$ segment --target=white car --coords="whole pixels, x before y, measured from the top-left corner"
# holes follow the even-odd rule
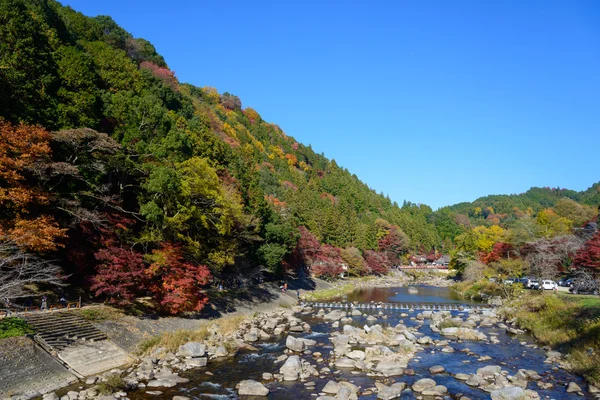
[[[558,288],[558,284],[551,280],[543,280],[541,286],[542,289],[545,290],[554,290]]]

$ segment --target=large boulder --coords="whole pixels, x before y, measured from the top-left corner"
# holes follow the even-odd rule
[[[404,382],[398,382],[389,386],[381,385],[378,391],[377,398],[384,400],[389,400],[400,397],[400,396],[406,385]]]
[[[240,382],[238,391],[239,395],[258,396],[265,396],[269,393],[269,389],[259,382],[252,380],[245,380]]]
[[[461,340],[469,340],[473,341],[486,340],[488,336],[474,329],[462,327],[459,328],[455,327],[451,327],[447,328],[443,328],[440,333],[444,336],[455,337]]]
[[[541,398],[538,393],[534,391],[530,390],[525,390],[519,387],[513,386],[507,386],[502,388],[492,391],[490,395],[492,400],[536,400]]]
[[[280,373],[284,376],[284,380],[289,381],[294,381],[298,379],[299,375],[302,371],[302,365],[300,359],[297,355],[292,355],[286,359],[285,363],[280,369]]]
[[[419,393],[431,388],[433,388],[436,386],[436,382],[432,379],[428,378],[425,378],[415,381],[412,386],[412,390]]]
[[[202,343],[196,342],[190,342],[180,346],[177,352],[177,356],[182,357],[201,357],[205,355],[206,349],[206,345]]]
[[[485,378],[492,377],[493,377],[501,372],[501,366],[493,365],[488,365],[477,370],[476,374]]]
[[[324,388],[321,391],[325,393],[332,394],[337,394],[340,388],[340,385],[336,382],[332,380],[331,380],[329,381],[328,381]]]
[[[286,347],[291,350],[297,352],[301,352],[305,350],[306,346],[305,342],[303,340],[295,338],[295,337],[288,335],[286,339]]]
[[[346,354],[347,357],[356,360],[361,360],[359,361],[365,360],[366,356],[365,352],[360,350],[354,350]]]

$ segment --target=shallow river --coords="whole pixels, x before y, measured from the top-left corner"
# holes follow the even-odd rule
[[[546,358],[544,350],[526,346],[536,343],[529,335],[511,335],[496,327],[477,329],[487,335],[497,334],[498,344],[467,341],[460,343],[451,340],[450,345],[455,349],[455,353],[442,353],[439,348],[432,345],[422,345],[425,349],[409,362],[408,367],[416,372],[414,376],[399,376],[390,378],[387,384],[397,381],[411,383],[422,378],[432,378],[440,385],[447,386],[451,398],[458,398],[461,393],[473,399],[490,399],[489,394],[479,389],[470,387],[450,375],[458,373],[474,373],[478,368],[488,365],[500,365],[512,375],[520,369],[532,369],[537,371],[545,382],[552,382],[555,387],[543,391],[532,381],[527,388],[537,391],[542,398],[559,399],[574,399],[591,398],[566,393],[566,385],[572,380],[584,389],[588,387],[582,379],[550,364],[543,363]],[[259,353],[244,351],[230,359],[211,361],[206,367],[180,373],[182,377],[189,378],[190,382],[171,389],[163,389],[163,395],[151,396],[141,390],[127,395],[132,399],[170,399],[177,394],[196,399],[216,399],[237,398],[236,384],[242,380],[249,379],[260,381],[263,372],[278,373],[281,363],[275,364],[274,360],[284,353],[286,334],[278,339],[266,342],[258,342]],[[470,303],[464,299],[458,297],[447,288],[429,287],[419,287],[419,294],[409,294],[406,288],[375,288],[361,289],[340,300],[368,302]],[[363,388],[373,387],[375,380],[362,374],[356,375],[346,368],[337,373],[335,367],[331,367],[332,373],[324,379],[310,379],[316,382],[316,390],[308,391],[302,382],[272,382],[265,385],[270,388],[269,399],[295,400],[313,399],[329,380],[344,378]],[[411,318],[420,311],[396,310],[385,310],[388,320],[379,319],[372,323],[366,321],[366,316],[353,318],[352,325],[359,327],[374,324],[395,326],[401,320],[407,326],[423,325],[419,331],[435,340],[447,339],[432,331],[428,325],[430,320],[426,319],[423,324]],[[326,362],[317,365],[317,369],[328,366],[327,359],[332,347],[328,339],[330,333],[341,328],[335,329],[321,319],[308,315],[297,315],[311,325],[312,332],[296,335],[316,340],[319,344],[309,349],[323,353]],[[428,368],[435,365],[445,366],[446,372],[432,376]],[[415,394],[405,389],[400,399],[416,399]],[[469,355],[460,351],[466,347],[479,356]],[[486,355],[492,357],[487,361],[477,361],[477,357]],[[367,314],[377,314],[380,310],[360,310]],[[376,399],[376,394],[359,397],[362,399]],[[315,362],[311,355],[302,355],[305,359]],[[466,316],[465,312],[453,311],[452,314]],[[402,312],[410,313],[408,318],[399,317]]]

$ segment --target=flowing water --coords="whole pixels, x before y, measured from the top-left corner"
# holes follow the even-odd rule
[[[532,369],[537,371],[545,382],[552,382],[555,387],[543,391],[532,381],[527,388],[537,391],[543,399],[573,399],[592,398],[588,393],[584,397],[566,393],[566,385],[573,380],[582,388],[587,388],[587,384],[579,377],[544,362],[546,358],[545,351],[534,347],[535,341],[527,334],[511,335],[496,327],[477,329],[487,335],[495,335],[501,342],[497,344],[467,341],[460,343],[451,340],[450,345],[455,349],[455,353],[442,353],[441,348],[430,345],[422,345],[425,349],[409,362],[408,367],[416,372],[414,376],[399,376],[390,378],[387,384],[397,381],[411,383],[422,378],[432,378],[439,384],[449,388],[449,398],[459,398],[461,393],[473,399],[490,399],[489,394],[455,379],[451,374],[462,373],[474,373],[478,368],[488,365],[500,365],[512,375],[520,369]],[[189,383],[169,389],[160,389],[164,394],[157,396],[148,395],[142,390],[127,394],[130,399],[170,399],[177,394],[195,399],[215,399],[238,398],[235,385],[246,378],[261,381],[263,372],[278,373],[282,363],[274,363],[275,359],[284,353],[286,334],[279,338],[257,344],[258,352],[242,351],[233,358],[210,361],[207,367],[181,372],[181,376],[190,379]],[[473,303],[457,296],[447,288],[431,287],[419,287],[417,295],[409,293],[407,287],[395,288],[373,288],[361,289],[338,300],[368,302]],[[276,382],[264,383],[270,390],[268,397],[273,400],[290,400],[315,399],[318,393],[330,379],[350,381],[364,389],[374,386],[375,379],[364,374],[353,374],[346,368],[337,373],[335,367],[330,367],[333,372],[323,379],[309,379],[316,382],[316,390],[307,390],[302,382]],[[326,362],[317,365],[317,369],[328,366],[328,354],[333,349],[328,339],[331,332],[342,329],[336,328],[311,314],[297,315],[311,325],[312,332],[293,336],[315,339],[319,344],[309,347],[313,352],[318,351],[323,354]],[[435,340],[448,339],[430,330],[428,318],[422,324],[411,318],[420,311],[396,310],[384,310],[387,320],[380,318],[375,323],[385,326],[394,326],[401,321],[407,326],[421,325],[420,332]],[[376,315],[381,309],[361,310],[366,316],[353,318],[352,325],[359,327],[372,323],[365,321],[368,314]],[[445,366],[446,372],[432,376],[428,368],[435,365]],[[417,394],[405,389],[400,399],[415,399]],[[476,361],[479,355],[492,357],[487,361]],[[359,397],[362,399],[376,399],[376,394]],[[453,311],[453,315],[467,316],[467,312]],[[478,355],[473,356],[459,350],[468,349]],[[313,364],[315,360],[309,355],[301,355]],[[410,317],[400,318],[403,312],[408,313]]]

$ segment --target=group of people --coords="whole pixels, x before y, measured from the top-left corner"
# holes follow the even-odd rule
[[[11,302],[10,298],[6,297],[4,299],[4,306],[6,314],[9,315],[16,309],[27,309],[33,306],[31,298],[27,298],[25,301],[25,306],[18,305],[12,302]],[[48,299],[46,295],[43,295],[41,298],[40,310],[48,310]],[[60,296],[59,301],[60,305],[64,308],[66,308],[68,304],[67,300],[64,294]]]

